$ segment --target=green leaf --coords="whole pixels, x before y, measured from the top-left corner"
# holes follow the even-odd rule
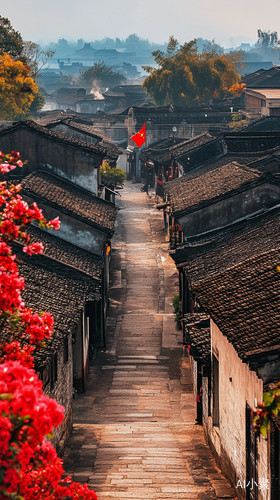
[[[268,428],[264,425],[262,425],[260,429],[260,434],[261,432],[262,436],[266,438],[267,434],[267,432]]]
[[[4,393],[0,395],[0,399],[3,400],[9,400],[13,398],[13,394],[9,393]]]

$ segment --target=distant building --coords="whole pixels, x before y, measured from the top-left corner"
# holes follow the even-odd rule
[[[94,60],[95,59],[96,49],[92,48],[90,43],[84,43],[84,47],[81,49],[77,49],[75,52],[76,58],[83,59],[90,59]]]

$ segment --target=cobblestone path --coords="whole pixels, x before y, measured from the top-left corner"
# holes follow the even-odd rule
[[[137,500],[154,499],[193,499],[210,500],[220,498],[234,498],[232,491],[218,469],[204,439],[202,427],[196,425],[194,400],[187,354],[182,349],[182,334],[176,327],[172,310],[171,299],[177,291],[178,281],[177,271],[169,255],[162,228],[162,213],[156,210],[152,201],[139,191],[139,186],[127,182],[123,191],[118,219],[118,226],[113,241],[111,295],[107,328],[108,332],[108,347],[91,362],[87,393],[78,395],[74,402],[74,430],[64,457],[64,465],[67,473],[75,480],[88,483],[96,492],[99,499]]]

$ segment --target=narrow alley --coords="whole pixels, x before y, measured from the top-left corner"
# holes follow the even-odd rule
[[[74,480],[88,483],[96,492],[99,499],[138,500],[151,499],[191,499],[210,500],[235,497],[232,490],[220,472],[205,441],[202,427],[195,423],[195,403],[187,353],[182,347],[182,333],[176,326],[173,313],[172,298],[178,291],[178,280],[176,268],[168,253],[168,245],[164,239],[162,213],[154,208],[154,200],[139,191],[139,186],[126,182],[119,203],[118,225],[112,244],[112,263],[110,305],[108,313],[107,334],[107,348],[97,353],[96,358],[91,361],[89,381],[86,393],[77,395],[74,401],[74,423],[73,432],[64,455],[64,466],[66,471]]]

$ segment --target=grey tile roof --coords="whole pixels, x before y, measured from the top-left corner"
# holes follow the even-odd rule
[[[54,204],[58,207],[71,214],[75,214],[94,226],[98,226],[107,230],[111,233],[114,232],[117,209],[114,204],[100,199],[83,189],[71,183],[44,171],[36,171],[24,178],[21,184],[23,192],[28,195],[34,195],[40,199],[43,199]]]
[[[69,242],[67,242],[59,237],[59,230],[50,232],[41,229],[34,225],[30,225],[27,231],[30,238],[30,243],[41,242],[44,247],[44,255],[45,255],[62,263],[70,266],[76,269],[92,278],[99,280],[101,279],[102,271],[104,262],[102,257],[93,253],[76,246]]]
[[[54,352],[58,351],[66,336],[71,336],[75,341],[77,328],[81,312],[87,301],[94,300],[100,300],[100,296],[96,290],[96,286],[70,277],[62,274],[58,271],[50,270],[36,262],[32,261],[33,257],[30,258],[26,257],[24,261],[19,264],[19,269],[20,275],[25,279],[25,288],[22,292],[22,297],[26,306],[38,312],[43,311],[49,312],[54,317],[54,331],[52,337],[46,341],[46,348],[39,349],[35,353],[35,366],[38,371],[42,370]],[[10,329],[7,328],[1,331],[0,341],[10,341],[16,337],[11,337]]]
[[[246,219],[219,230],[213,231],[199,237],[192,237],[188,239],[188,243],[176,252],[175,260],[177,264],[184,263],[184,272],[192,284],[197,283],[206,279],[214,276],[236,265],[245,261],[253,256],[257,256],[266,251],[280,248],[280,205],[263,213]]]
[[[280,249],[278,248],[249,259],[217,275],[192,285],[192,290],[205,312],[209,314],[220,330],[232,344],[241,359],[245,360],[249,357],[258,353],[280,348],[279,344],[280,308],[280,274],[277,269],[280,261]]]
[[[60,124],[64,124],[68,126],[72,129],[82,133],[89,136],[97,139],[97,144],[101,147],[106,151],[106,158],[114,160],[117,160],[118,156],[122,154],[123,150],[118,146],[111,141],[107,140],[104,135],[94,129],[92,125],[81,123],[71,118],[63,118],[55,122],[50,123],[47,127],[51,129],[56,126]]]
[[[191,179],[187,176],[183,176],[169,182],[164,185],[164,190],[171,204],[172,212],[177,213],[200,205],[204,202],[209,202],[229,193],[253,181],[259,180],[263,175],[255,170],[236,162],[232,162],[222,166]]]
[[[28,120],[26,121],[21,121],[0,130],[0,137],[2,134],[6,134],[19,128],[26,128],[33,132],[43,136],[51,138],[56,141],[65,144],[82,149],[90,153],[100,156],[100,163],[106,154],[106,149],[102,146],[98,144],[95,145],[86,143],[86,142],[75,139],[65,135],[59,132],[57,132],[39,124],[32,120]]]
[[[212,141],[217,141],[212,136],[207,133],[205,133],[191,139],[185,140],[177,144],[172,145],[166,150],[164,149],[153,155],[152,160],[156,162],[164,165],[171,164],[172,159],[176,159],[185,155],[189,152],[198,148]]]

